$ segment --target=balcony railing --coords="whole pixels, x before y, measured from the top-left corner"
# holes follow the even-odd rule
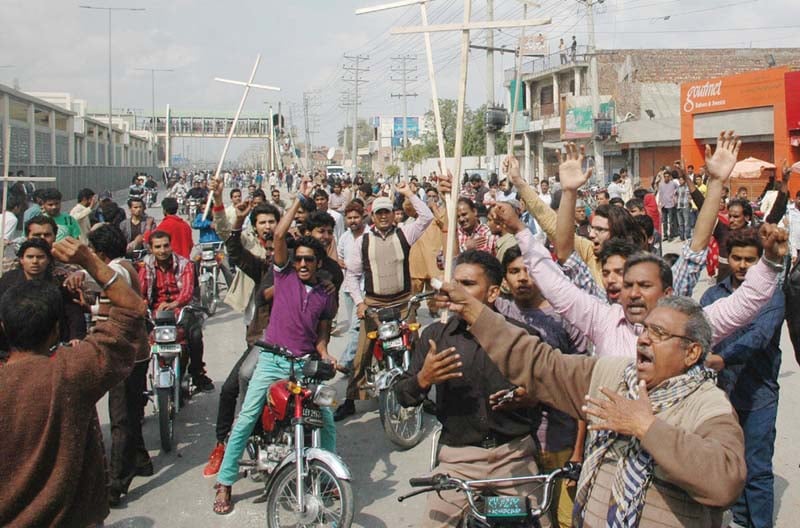
[[[576,65],[576,64],[587,65],[589,60],[588,51],[588,46],[577,46],[574,58],[569,47],[562,51],[556,51],[523,63],[521,67],[521,75],[531,74],[533,73],[540,74]],[[504,76],[506,81],[514,80],[515,74],[515,68],[505,69]]]

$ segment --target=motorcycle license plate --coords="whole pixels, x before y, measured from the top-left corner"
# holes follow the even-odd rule
[[[304,407],[302,411],[302,416],[305,423],[310,426],[315,427],[322,427],[323,423],[321,410],[317,408]]]
[[[510,496],[487,496],[485,499],[485,514],[490,524],[501,522],[505,523],[523,521],[527,519],[529,514],[529,506],[527,497]]]
[[[404,346],[402,337],[398,337],[382,343],[383,349],[388,350],[400,348]]]

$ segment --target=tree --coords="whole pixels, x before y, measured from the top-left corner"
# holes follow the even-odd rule
[[[463,156],[482,156],[486,154],[486,140],[485,117],[487,106],[483,105],[474,111],[465,105],[464,117]],[[445,155],[451,158],[454,154],[456,123],[456,111],[457,101],[452,99],[440,99],[439,103],[445,144]],[[425,157],[438,157],[438,149],[435,128],[434,115],[432,109],[425,114],[425,119],[427,132],[422,136]],[[496,136],[496,153],[503,153],[506,149],[506,133],[499,132]]]
[[[400,156],[401,161],[409,163],[411,167],[411,171],[413,172],[414,167],[422,162],[427,157],[424,145],[420,144],[415,144],[401,151]]]
[[[357,127],[357,144],[358,148],[365,148],[373,138],[373,129],[365,119],[359,119]],[[341,147],[351,148],[352,144],[352,126],[348,126],[345,128],[340,129],[337,133],[337,144]],[[347,138],[347,145],[344,145],[345,138]]]
[[[393,179],[397,177],[400,173],[400,167],[396,165],[389,165],[384,168],[386,175]]]

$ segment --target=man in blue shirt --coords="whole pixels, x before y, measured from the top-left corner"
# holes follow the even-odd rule
[[[778,288],[772,298],[749,325],[740,329],[716,345],[706,361],[707,366],[719,372],[719,384],[727,393],[737,413],[744,434],[747,477],[744,491],[732,508],[735,523],[744,527],[772,527],[774,501],[772,460],[774,449],[779,386],[778,381],[781,360],[780,339],[785,307],[785,300],[782,289]],[[757,232],[751,229],[731,231],[727,244],[731,274],[718,284],[706,291],[701,300],[701,305],[706,306],[721,298],[731,295],[743,282],[748,268],[758,261],[762,253],[762,246]]]

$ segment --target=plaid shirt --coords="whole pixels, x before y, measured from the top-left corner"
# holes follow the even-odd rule
[[[170,302],[177,302],[179,307],[187,305],[192,301],[194,286],[194,266],[185,258],[173,253],[173,267],[168,271],[164,271],[156,264],[154,255],[149,255],[144,259],[143,264],[139,271],[140,290],[151,308],[157,308],[161,303]]]
[[[690,194],[688,188],[688,186],[684,184],[685,185],[679,185],[676,189],[676,208],[690,208]]]
[[[475,248],[476,249],[488,252],[494,255],[496,254],[497,244],[497,237],[491,233],[489,227],[485,224],[479,223],[472,234],[468,234],[460,227],[457,228],[457,233],[459,249],[459,253],[465,251],[467,242],[469,239],[484,236],[487,242]]]
[[[708,247],[700,251],[691,251],[690,241],[683,245],[681,255],[672,267],[674,295],[685,296],[691,296],[706,262]],[[560,267],[573,284],[594,296],[606,301],[607,299],[604,288],[595,281],[588,267],[577,252],[573,252],[570,256]]]

